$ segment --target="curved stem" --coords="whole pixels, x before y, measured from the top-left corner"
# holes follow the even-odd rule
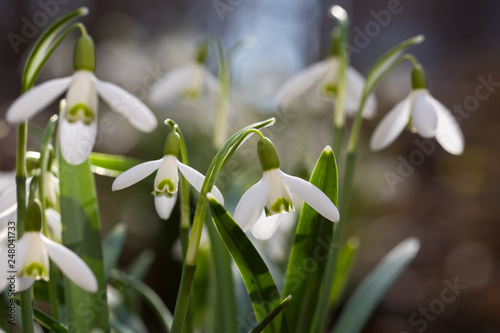
[[[184,263],[178,295],[175,310],[172,328],[172,333],[181,333],[183,329],[189,304],[189,301],[196,269],[196,264],[204,221],[208,204],[207,192],[208,194],[214,185],[220,173],[230,158],[248,135],[254,132],[249,129],[257,129],[274,124],[275,120],[272,118],[268,120],[248,126],[238,132],[230,138],[218,152],[214,158],[207,172],[196,208],[194,219],[188,246],[186,258]]]

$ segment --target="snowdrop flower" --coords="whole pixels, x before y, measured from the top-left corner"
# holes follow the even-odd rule
[[[145,132],[150,132],[156,128],[157,121],[152,112],[137,98],[114,84],[98,80],[93,73],[95,66],[95,54],[93,41],[89,35],[83,35],[78,41],[75,48],[74,65],[75,73],[70,77],[55,79],[36,86],[18,98],[7,111],[6,120],[12,124],[21,123],[35,115],[49,105],[67,89],[66,106],[61,110],[59,126],[60,146],[62,155],[67,162],[75,165],[83,163],[88,157],[95,143],[97,131],[98,95],[117,112],[126,117],[131,124],[138,129]]]
[[[425,138],[435,138],[445,150],[452,154],[458,155],[462,153],[464,148],[464,140],[463,135],[457,122],[449,110],[432,96],[427,89],[425,75],[422,67],[419,65],[414,67],[412,74],[412,90],[408,96],[398,104],[384,117],[375,130],[371,138],[370,145],[371,149],[377,151],[383,149],[393,142],[408,125],[415,132]]]
[[[90,292],[96,292],[98,288],[98,283],[93,273],[84,261],[69,249],[45,237],[41,232],[42,225],[40,204],[35,201],[29,205],[26,218],[26,229],[24,234],[16,243],[16,251],[15,255],[9,252],[8,248],[0,253],[0,290],[5,290],[10,283],[15,283],[15,291],[21,291],[26,290],[33,284],[35,280],[49,280],[49,257],[57,267],[70,279],[76,284],[82,288]],[[10,276],[7,271],[17,271],[17,276],[10,281]],[[15,256],[15,261],[13,265],[9,263],[13,256]]]
[[[203,42],[198,49],[196,61],[192,62],[185,66],[174,70],[168,73],[151,88],[151,92],[149,98],[150,102],[154,105],[167,107],[172,105],[183,99],[189,99],[193,100],[201,96],[216,96],[219,89],[218,81],[214,75],[203,66],[207,54],[208,48],[207,42]]]
[[[145,178],[158,169],[155,179],[153,192],[156,211],[161,218],[167,220],[170,216],[176,201],[178,189],[179,175],[180,171],[187,181],[200,193],[205,177],[199,172],[177,160],[177,156],[180,148],[180,136],[175,132],[171,132],[168,136],[165,143],[164,156],[162,159],[146,162],[138,165],[126,171],[115,179],[112,186],[113,191],[120,190],[130,186]],[[219,190],[214,186],[212,193],[219,202],[223,203],[223,197]]]
[[[319,189],[310,183],[297,177],[291,176],[285,173],[279,169],[280,165],[278,156],[275,148],[272,142],[268,138],[264,137],[258,141],[258,154],[263,173],[262,179],[245,192],[236,207],[234,214],[234,219],[244,231],[251,230],[255,237],[261,239],[267,239],[271,237],[279,226],[283,213],[287,213],[294,210],[292,196],[292,192],[297,195],[315,210],[329,220],[335,222],[339,221],[339,213],[337,209],[330,199]]]
[[[332,44],[332,50],[330,56],[324,60],[311,65],[290,78],[280,89],[277,94],[278,106],[279,109],[284,109],[294,102],[300,99],[322,97],[329,101],[334,101],[337,89],[338,80],[340,65],[340,60],[339,55],[341,51],[340,46],[340,37],[335,35]],[[357,112],[363,91],[365,80],[361,74],[350,65],[346,70],[346,90],[345,111],[347,116],[354,117]],[[376,114],[377,103],[374,95],[371,93],[366,102],[363,111],[364,118],[371,118]],[[323,102],[322,106],[327,106]],[[317,109],[317,106],[311,109]]]

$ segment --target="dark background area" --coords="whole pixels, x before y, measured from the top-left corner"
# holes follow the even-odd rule
[[[351,20],[351,45],[356,46],[370,27],[378,26],[378,32],[368,36],[359,51],[352,54],[351,64],[365,75],[378,57],[398,42],[418,34],[425,35],[426,41],[410,50],[426,68],[430,92],[451,110],[456,110],[462,105],[468,113],[454,113],[460,119],[466,142],[465,153],[453,157],[436,144],[435,151],[414,167],[414,171],[391,188],[387,181],[388,173],[398,174],[398,167],[419,148],[414,134],[406,132],[384,151],[376,153],[368,151],[368,139],[383,115],[409,93],[409,65],[400,65],[382,81],[376,92],[379,106],[376,119],[364,123],[357,173],[356,186],[350,208],[349,235],[358,235],[361,241],[361,250],[348,289],[349,293],[389,250],[407,236],[417,236],[421,242],[421,252],[390,290],[363,332],[500,332],[500,226],[499,222],[500,176],[500,75],[499,66],[500,44],[500,1],[436,1],[400,0],[401,11],[382,22],[377,20],[392,1],[338,1],[349,13]],[[15,49],[9,39],[12,33],[22,37],[25,19],[33,24],[36,16],[45,11],[41,3],[57,3],[54,18],[81,6],[88,6],[90,13],[83,21],[97,44],[97,76],[120,85],[142,98],[150,87],[147,78],[151,72],[163,73],[188,63],[192,57],[196,42],[206,36],[219,35],[228,47],[250,33],[259,39],[254,48],[241,51],[233,63],[234,127],[273,115],[272,103],[274,94],[285,80],[300,69],[327,56],[330,45],[329,36],[335,22],[326,14],[331,2],[323,1],[281,0],[270,2],[262,0],[220,1],[231,8],[219,14],[213,1],[11,1],[1,0],[0,10],[0,171],[12,170],[15,164],[15,129],[3,121],[7,107],[19,95],[21,69],[32,44],[53,18],[46,14],[47,22]],[[171,257],[171,249],[178,236],[175,213],[170,221],[162,221],[156,216],[150,194],[152,183],[144,182],[117,193],[111,193],[112,179],[96,176],[104,233],[118,222],[126,222],[130,231],[121,265],[125,266],[143,248],[153,248],[157,254],[156,262],[146,281],[163,298],[171,310],[174,306],[181,265]],[[146,160],[157,159],[161,155],[166,128],[161,127],[147,136],[134,130],[116,116],[116,131],[104,134],[95,147],[96,151],[128,155]],[[194,119],[203,113],[190,113],[194,107],[190,105],[183,109],[155,110],[159,119],[179,115],[179,124],[190,136],[192,162],[202,173],[206,170],[210,156],[202,133],[195,131]],[[436,303],[449,280],[468,287],[426,325],[411,325],[410,317],[420,309]],[[65,41],[40,75],[40,81],[71,74],[72,41]],[[29,148],[36,149],[38,145],[36,126],[42,127],[57,109],[55,104],[34,119]],[[315,160],[321,150],[329,141],[320,131],[299,134],[318,143],[305,159]],[[234,205],[242,190],[234,190],[252,181],[239,172],[223,190],[237,196],[227,202]],[[487,79],[499,83],[491,86],[489,97],[482,100],[475,98],[477,88]],[[294,152],[295,148],[283,144],[277,148],[283,155]],[[292,159],[285,171],[300,170],[301,164]],[[329,115],[312,124],[314,131],[329,121]],[[103,105],[99,115],[113,115]],[[209,59],[209,68],[215,73],[214,59]],[[259,177],[256,168],[249,177]]]

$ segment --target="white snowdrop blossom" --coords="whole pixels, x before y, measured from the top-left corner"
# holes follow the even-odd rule
[[[208,45],[205,40],[198,47],[196,59],[184,66],[169,72],[158,81],[151,89],[149,100],[153,105],[168,107],[182,100],[194,100],[201,96],[211,97],[216,96],[219,90],[219,84],[217,79],[203,64],[205,61],[208,49]]]
[[[211,72],[206,69],[204,65],[197,62],[195,62],[174,70],[168,73],[152,87],[149,97],[149,101],[154,105],[168,107],[182,100],[194,100],[201,96],[211,97],[216,95],[219,89],[219,85],[217,79]]]
[[[236,207],[234,214],[234,219],[244,231],[250,230],[255,237],[259,239],[267,239],[271,237],[277,229],[281,221],[283,214],[294,210],[292,192],[299,197],[320,214],[332,222],[338,222],[340,217],[337,209],[331,200],[322,191],[312,184],[297,177],[291,176],[280,170],[279,165],[279,160],[274,146],[270,140],[264,137],[259,140],[258,145],[258,153],[263,173],[262,179],[245,192]]]
[[[19,124],[32,117],[47,107],[60,95],[67,90],[65,107],[61,110],[59,126],[60,146],[62,155],[67,162],[75,165],[83,163],[88,157],[95,143],[97,131],[98,95],[114,110],[126,118],[133,126],[142,131],[147,132],[153,131],[157,125],[156,118],[146,105],[134,96],[116,85],[97,79],[93,73],[95,52],[92,40],[89,36],[82,36],[77,43],[75,50],[75,57],[74,66],[75,72],[72,76],[48,81],[31,89],[18,98],[9,108],[6,115],[7,121],[12,124]]]
[[[28,206],[26,222],[26,230],[22,237],[15,244],[16,253],[9,252],[9,248],[4,249],[0,254],[0,291],[5,290],[9,285],[13,284],[16,291],[22,291],[27,289],[37,280],[49,281],[49,258],[62,272],[65,275],[81,288],[91,292],[96,292],[98,288],[98,283],[93,273],[84,261],[73,252],[64,246],[49,239],[41,233],[41,212],[39,203],[35,202]],[[17,271],[15,278],[10,278],[7,271]],[[11,264],[15,266],[12,270]]]
[[[164,157],[158,160],[151,161],[140,164],[126,171],[116,178],[112,186],[113,191],[120,190],[136,183],[145,178],[157,170],[157,173],[155,178],[153,191],[155,207],[160,218],[167,220],[170,216],[176,201],[178,189],[179,175],[180,171],[186,180],[199,192],[201,191],[205,177],[200,173],[194,169],[178,161],[177,157],[179,150],[180,136],[174,132],[169,134],[166,140]],[[220,191],[214,186],[211,193],[216,197],[219,202],[223,203],[223,197]]]
[[[285,109],[299,99],[309,97],[313,98],[318,97],[322,97],[329,101],[334,101],[335,96],[337,89],[340,60],[335,56],[331,56],[326,59],[311,65],[290,78],[280,89],[277,94],[278,108]],[[365,80],[359,72],[350,66],[346,70],[346,90],[345,111],[347,116],[354,117],[358,109],[364,86]],[[372,94],[368,97],[363,110],[363,116],[366,118],[371,118],[375,115],[377,107],[376,97]]]
[[[389,145],[400,135],[403,130],[409,126],[415,132],[425,138],[435,138],[443,148],[451,154],[458,155],[462,153],[464,148],[464,137],[456,120],[450,111],[430,94],[426,87],[424,73],[420,66],[416,66],[412,73],[412,90],[408,96],[404,100],[399,103],[384,117],[375,130],[371,138],[370,145],[371,149],[377,151],[383,149]]]

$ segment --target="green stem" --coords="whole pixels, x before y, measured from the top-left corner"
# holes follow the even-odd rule
[[[17,203],[17,219],[18,239],[20,239],[24,232],[24,227],[27,207],[26,206],[26,179],[27,173],[25,160],[27,137],[27,132],[28,126],[26,121],[18,126],[17,145],[16,168],[16,181]],[[34,333],[33,320],[33,309],[31,288],[19,293],[21,306],[21,317],[23,328],[23,332],[30,333]]]
[[[223,49],[221,41],[217,38],[215,42],[219,59],[219,93],[217,103],[216,117],[214,129],[213,143],[215,150],[222,146],[226,138],[227,126],[228,102],[230,83],[229,64]]]
[[[189,184],[185,177],[181,174],[180,177],[179,195],[180,201],[180,236],[183,260],[185,260],[189,241],[189,233],[191,225],[190,210],[190,199]],[[166,119],[165,122],[171,129],[179,134],[180,140],[180,160],[184,165],[189,165],[187,150],[182,132],[177,124],[172,119]],[[191,303],[188,307],[187,314],[186,332],[189,333],[194,331],[193,322],[193,309]]]
[[[58,118],[58,115],[53,115],[50,119],[44,134],[40,148],[40,158],[38,162],[38,165],[40,169],[40,177],[38,183],[38,192],[41,203],[43,234],[49,238],[49,228],[46,219],[45,212],[47,205],[45,194],[45,186],[46,174],[51,171],[48,169],[49,153],[49,145],[53,135]],[[57,275],[58,270],[51,260],[50,265],[48,288],[49,298],[51,309],[52,317],[57,320],[60,320],[59,300],[57,288]]]
[[[208,204],[208,199],[206,195],[210,192],[218,177],[228,160],[234,153],[245,138],[247,136],[253,132],[249,129],[257,129],[274,124],[274,118],[245,127],[230,138],[218,152],[211,164],[205,178],[196,208],[186,256],[181,277],[181,282],[178,294],[172,327],[172,333],[181,333],[185,322],[188,306],[196,269],[196,264],[204,221]]]

